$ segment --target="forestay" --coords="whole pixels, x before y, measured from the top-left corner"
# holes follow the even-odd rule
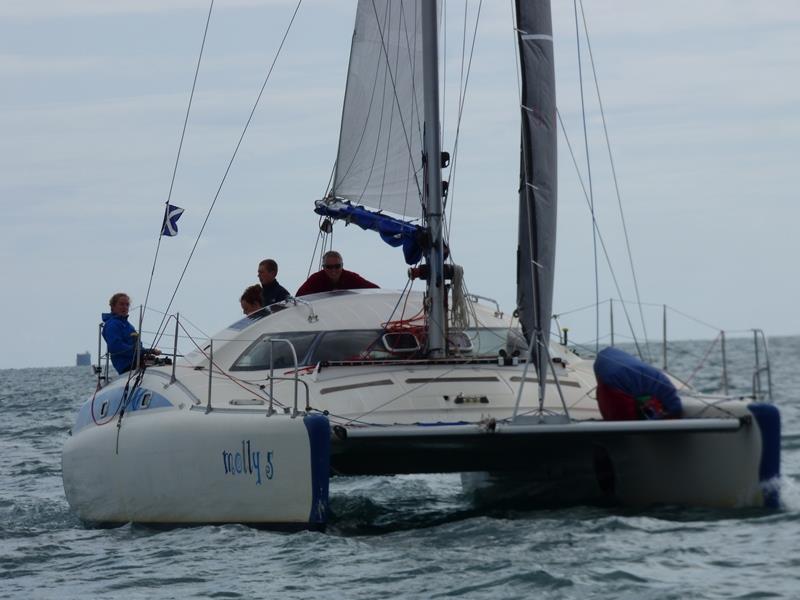
[[[421,218],[423,89],[422,80],[422,48],[419,0],[401,2],[386,0],[359,0],[350,58],[336,165],[331,193],[335,197],[412,219]]]

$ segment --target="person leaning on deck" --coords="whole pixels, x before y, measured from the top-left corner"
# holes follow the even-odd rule
[[[240,305],[245,315],[248,315],[262,308],[262,286],[256,284],[246,288],[240,299]]]
[[[124,293],[116,293],[108,300],[111,312],[102,314],[103,326],[102,335],[106,342],[112,364],[120,375],[128,371],[134,366],[138,349],[139,357],[143,358],[147,355],[158,355],[162,353],[157,348],[143,349],[139,340],[139,335],[128,320],[128,316],[130,305],[130,297]]]
[[[296,293],[297,297],[310,294],[343,289],[357,289],[378,288],[379,286],[363,278],[357,273],[343,269],[343,260],[341,254],[332,250],[325,253],[323,257],[323,269],[311,275],[300,287]]]
[[[262,293],[261,302],[262,306],[267,306],[285,300],[290,297],[290,293],[282,286],[278,282],[276,278],[278,271],[278,266],[276,261],[272,259],[264,259],[259,263],[258,270],[258,277],[262,287]]]

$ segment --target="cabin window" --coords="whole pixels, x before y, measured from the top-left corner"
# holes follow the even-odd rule
[[[343,330],[323,333],[307,364],[315,364],[321,362],[340,362],[368,360],[405,360],[421,358],[424,341],[410,331],[388,332],[380,330]],[[449,352],[455,357],[495,358],[502,351],[511,356],[515,352],[524,356],[527,345],[519,329],[497,328],[473,328],[464,330],[452,330],[448,335]]]
[[[401,332],[393,332],[385,333],[382,337],[383,346],[390,352],[402,354],[413,354],[417,352],[421,349],[418,338],[412,332],[399,331]]]
[[[240,331],[254,324],[263,318],[273,313],[268,307],[262,307],[262,308],[240,319],[229,326],[228,329]]]
[[[294,359],[291,349],[288,344],[281,342],[270,343],[270,339],[286,339],[291,342],[297,355],[298,366],[306,364],[305,358],[312,343],[317,336],[317,332],[294,332],[290,333],[279,333],[262,335],[241,354],[231,367],[231,371],[242,370],[252,371],[257,370],[269,370],[274,345],[274,360],[273,365],[275,369],[285,369],[294,367]]]
[[[527,353],[527,344],[524,337],[518,328],[473,328],[464,330],[463,334],[468,338],[472,345],[470,355],[478,357],[496,357],[502,350],[510,356],[516,354],[523,356]]]
[[[384,360],[398,357],[391,353],[386,348],[383,341],[383,330],[344,330],[340,331],[326,332],[320,341],[312,357],[311,363],[331,361],[374,360]]]
[[[473,349],[472,339],[467,332],[461,331],[451,331],[447,338],[449,352],[457,354],[472,353]]]

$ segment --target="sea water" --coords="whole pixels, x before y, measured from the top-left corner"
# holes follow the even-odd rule
[[[633,599],[800,598],[800,337],[770,339],[775,402],[781,408],[783,420],[782,509],[712,510],[669,506],[646,509],[579,507],[545,510],[476,507],[462,492],[458,475],[333,479],[331,487],[332,520],[326,532],[277,533],[240,525],[155,528],[135,524],[103,529],[85,527],[69,509],[61,484],[60,453],[77,408],[93,389],[94,380],[86,367],[0,370],[0,598],[521,598],[628,598]],[[673,345],[669,365],[704,390],[717,390],[721,373],[718,359],[706,354],[708,341]],[[752,354],[749,340],[729,340],[730,375],[743,394],[751,389]],[[705,362],[706,369],[692,375],[696,363]]]

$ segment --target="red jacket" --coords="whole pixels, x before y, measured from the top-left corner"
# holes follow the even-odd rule
[[[296,292],[295,297],[299,297],[305,295],[342,289],[355,289],[378,288],[379,286],[365,279],[358,274],[354,272],[343,269],[339,280],[335,283],[325,274],[324,270],[319,271],[311,275],[300,287]]]

